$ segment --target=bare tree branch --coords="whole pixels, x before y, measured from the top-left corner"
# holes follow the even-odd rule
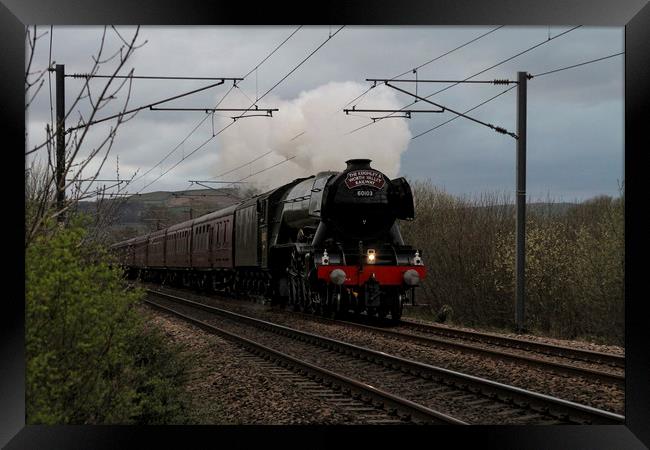
[[[132,181],[134,176],[115,185],[101,188],[93,187],[97,178],[104,168],[114,144],[120,126],[135,116],[126,114],[131,97],[133,84],[133,68],[129,72],[128,76],[116,85],[115,80],[135,51],[147,42],[138,45],[139,27],[135,30],[129,42],[112,26],[119,39],[124,43],[118,52],[107,58],[102,58],[107,41],[107,27],[104,26],[99,47],[95,55],[91,55],[93,64],[76,97],[65,113],[65,119],[69,119],[74,110],[78,115],[77,123],[82,127],[65,136],[65,157],[63,190],[73,190],[61,209],[57,208],[54,202],[58,188],[56,184],[56,171],[54,165],[54,141],[57,137],[52,124],[46,124],[46,140],[25,153],[26,157],[43,148],[47,150],[46,166],[37,166],[34,160],[31,166],[26,172],[26,217],[27,221],[25,241],[26,248],[32,239],[39,233],[45,223],[62,215],[67,218],[67,212],[75,210],[80,201],[96,196],[97,205],[96,228],[92,233],[98,238],[103,232],[100,225],[108,223],[112,219],[106,215],[123,201],[106,201],[107,190],[116,188],[119,193]],[[125,89],[126,94],[118,116],[103,138],[81,159],[80,154],[84,151],[89,137],[89,128],[98,111],[117,99],[119,93]],[[25,75],[26,89],[26,110],[32,104],[45,81],[43,75],[52,67],[51,50],[47,69],[32,72],[38,77],[34,80],[30,79],[33,61],[38,39],[45,36],[47,32],[38,35],[35,27],[26,31],[26,38],[30,52]],[[89,79],[97,73],[102,65],[115,59],[119,54],[119,59],[111,75],[99,90],[96,96]],[[99,161],[92,176],[86,180],[88,184],[84,186],[81,182],[82,173],[95,161]],[[87,118],[77,105],[83,100],[87,100],[89,109]],[[73,172],[72,178],[67,177]]]

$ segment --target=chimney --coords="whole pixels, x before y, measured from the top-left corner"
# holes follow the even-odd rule
[[[369,159],[351,159],[346,161],[347,166],[346,171],[362,169],[371,169],[370,164],[371,160]]]

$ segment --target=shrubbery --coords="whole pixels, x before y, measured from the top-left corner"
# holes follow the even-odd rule
[[[541,208],[527,207],[526,246],[526,319],[529,328],[552,336],[568,338],[585,338],[622,345],[624,333],[624,196],[619,198],[600,197],[566,208],[550,203]],[[420,299],[431,304],[431,317],[444,316],[459,324],[504,328],[512,328],[514,317],[515,210],[508,196],[486,195],[474,199],[452,197],[429,183],[417,182],[413,184],[416,201],[416,220],[410,223],[402,223],[402,232],[406,241],[421,249],[429,272],[420,292]]]
[[[177,350],[165,342],[157,330],[147,328],[135,309],[142,297],[142,291],[125,289],[119,268],[109,266],[110,257],[104,249],[84,240],[87,234],[81,220],[73,220],[66,228],[48,227],[26,248],[26,415],[28,424],[144,424],[183,423],[186,402],[181,386],[184,380],[185,364],[179,357]]]

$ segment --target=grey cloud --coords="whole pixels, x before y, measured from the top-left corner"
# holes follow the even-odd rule
[[[602,193],[615,195],[623,170],[623,59],[619,57],[529,81],[529,192],[550,192],[556,196],[584,198]],[[292,101],[301,93],[331,82],[363,82],[368,77],[393,77],[486,32],[493,27],[348,27],[344,29],[260,103],[270,107],[274,101]],[[141,75],[243,76],[295,29],[294,27],[144,27],[140,35],[150,42],[136,53],[128,68]],[[428,178],[455,193],[514,190],[514,141],[461,118],[412,142],[401,156],[401,173],[413,179]],[[121,129],[107,171],[114,170],[114,156],[119,154],[121,171],[147,170],[179,143],[202,117],[203,113],[143,111]],[[538,73],[623,51],[623,28],[580,28],[479,77],[484,79],[513,77],[518,70]],[[547,27],[506,27],[418,71],[419,78],[464,78],[547,38]],[[304,27],[240,87],[249,96],[260,95],[267,90],[327,37],[330,27]],[[70,72],[86,72],[97,48],[102,29],[98,27],[54,27],[53,58]],[[228,169],[218,165],[223,143],[216,139],[146,190],[186,189],[188,179],[207,177]],[[135,81],[130,105],[138,106],[204,85],[204,81]],[[462,111],[499,92],[499,87],[460,85],[431,99]],[[515,129],[515,92],[510,93],[472,113],[478,118],[511,129]],[[39,130],[50,118],[48,83],[29,112],[30,141],[39,140]],[[230,87],[226,85],[175,101],[166,106],[204,107],[215,103]],[[407,124],[413,136],[453,116],[448,114],[415,116]],[[206,122],[184,146],[185,154],[211,136],[211,126]],[[35,63],[41,67],[47,64],[47,38],[40,41]],[[223,105],[239,104],[245,97],[235,89]],[[66,87],[70,102],[81,82],[67,79]],[[162,165],[164,170],[179,161],[184,151],[180,149]],[[117,48],[117,41],[113,35],[108,41],[107,53]],[[106,129],[98,127],[90,136],[93,143]],[[419,86],[419,92],[432,93],[438,86]],[[119,103],[108,106],[102,114],[116,113]],[[135,28],[118,28],[126,38]],[[552,27],[553,36],[569,27]],[[372,91],[359,104],[372,101]],[[147,181],[162,173],[156,168]],[[398,97],[405,105],[411,100],[405,96]],[[350,130],[360,121],[350,119]],[[235,126],[245,129],[245,122]]]

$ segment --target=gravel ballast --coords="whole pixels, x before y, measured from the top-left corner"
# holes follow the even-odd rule
[[[299,387],[266,370],[267,363],[260,358],[253,357],[247,352],[233,343],[204,331],[182,320],[154,310],[143,308],[151,324],[160,328],[169,340],[180,345],[184,353],[191,356],[192,363],[186,388],[191,399],[192,408],[190,423],[201,424],[233,425],[246,424],[273,425],[328,424],[363,424],[363,421],[319,398],[310,396]]]
[[[343,325],[331,323],[323,323],[272,309],[267,306],[248,301],[238,301],[194,294],[189,291],[165,288],[165,292],[176,293],[180,296],[249,315],[301,330],[325,336],[433,365],[450,369],[576,402],[623,415],[624,405],[624,391],[619,387],[591,381],[578,377],[556,374],[545,370],[453,350],[405,342]]]

